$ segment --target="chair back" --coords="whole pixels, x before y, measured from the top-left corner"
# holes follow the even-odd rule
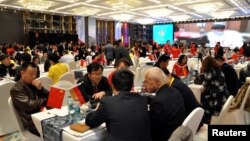
[[[16,83],[11,81],[9,82],[7,82],[1,85],[0,86],[1,93],[0,96],[1,101],[0,102],[0,132],[0,136],[8,134],[18,130],[18,128],[14,122],[15,120],[12,114],[11,110],[8,105],[8,100],[10,96],[10,90],[13,86]]]
[[[72,82],[61,80],[63,81],[60,81],[50,87],[54,87],[59,88],[65,90],[66,90],[64,97],[62,106],[66,106],[68,103],[68,97],[69,93],[68,89],[72,88],[74,86]]]
[[[66,73],[60,76],[59,81],[68,81],[74,83],[75,81],[75,77],[73,73],[69,72]]]
[[[19,133],[18,136],[19,137],[15,136],[16,138],[15,138],[16,140],[27,141],[42,141],[40,140],[42,139],[37,136],[31,133],[27,130],[25,130],[23,125],[17,112],[16,111],[16,110],[13,104],[12,99],[13,98],[9,97],[8,102],[9,108],[10,108],[12,113],[11,116],[12,117],[14,118],[14,122],[13,120],[12,124],[15,124],[18,129]],[[10,124],[9,122],[6,123]],[[8,116],[10,116],[9,114]]]
[[[199,107],[198,107],[192,111],[186,118],[183,122],[182,125],[185,126],[189,127],[192,131],[193,135],[195,135],[197,131],[199,125],[203,117],[204,113],[204,109],[203,109]]]
[[[51,78],[47,76],[43,76],[36,79],[39,80],[40,80],[42,84],[45,89],[50,90],[50,86],[53,85],[53,82]]]
[[[211,123],[209,124],[224,124],[223,122],[225,118],[229,111],[230,106],[234,98],[234,96],[230,95],[225,103],[222,108],[220,113],[218,117],[212,116]]]
[[[78,62],[72,61],[68,64],[71,71],[72,70],[78,69],[77,68],[77,64],[76,63]]]

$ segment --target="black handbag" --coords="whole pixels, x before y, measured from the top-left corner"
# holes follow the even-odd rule
[[[204,74],[198,74],[195,78],[194,83],[198,85],[202,85],[203,82],[205,78]]]

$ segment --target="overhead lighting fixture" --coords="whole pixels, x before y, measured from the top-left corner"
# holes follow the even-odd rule
[[[50,7],[52,6],[53,2],[45,0],[20,0],[19,3],[24,7],[31,10],[46,10]]]
[[[81,8],[72,9],[71,11],[78,15],[87,16],[94,15],[100,11],[100,9],[91,8],[87,7],[79,7]]]
[[[247,8],[244,7],[243,9],[243,4],[241,3],[237,0],[230,0],[230,2],[234,4],[236,6],[243,12],[246,14],[250,13],[249,12],[247,9]]]
[[[149,0],[147,1],[153,2],[157,4],[161,4],[161,1],[157,0]]]
[[[156,17],[157,18],[161,17],[165,17],[174,12],[165,8],[160,8],[162,9],[155,9],[143,11],[143,13],[145,13],[151,16],[152,17]]]
[[[5,1],[7,0],[0,0],[0,3]]]
[[[134,16],[129,14],[118,14],[114,15],[112,15],[108,16],[115,20],[122,21],[127,21],[131,20]]]
[[[210,3],[204,3],[200,4],[190,5],[188,7],[196,11],[196,12],[203,13],[207,13],[216,11],[225,6],[222,2],[214,2]]]
[[[234,11],[222,11],[220,12],[215,12],[211,13],[211,16],[215,18],[221,19],[224,18],[228,18],[234,14],[236,12]]]
[[[143,25],[155,23],[153,22],[156,20],[148,18],[143,18],[145,19],[139,19],[135,20],[136,22]]]
[[[192,17],[188,15],[177,15],[175,16],[169,16],[168,18],[172,19],[174,21],[184,21]]]

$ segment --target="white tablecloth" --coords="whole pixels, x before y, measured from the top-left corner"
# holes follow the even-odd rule
[[[204,88],[203,85],[191,84],[188,85],[189,87],[193,92],[198,102],[200,103],[201,96],[201,92],[202,93]]]
[[[239,79],[240,70],[243,68],[247,67],[247,64],[250,62],[246,61],[248,62],[244,62],[243,64],[239,63],[238,64],[234,66],[234,70],[235,69]]]
[[[95,140],[101,141],[105,140],[107,138],[107,134],[105,124],[102,124],[102,125],[94,129],[87,131],[84,133],[77,133],[77,136],[73,135],[74,133],[74,131],[70,130],[69,127],[65,127],[65,128],[62,133],[62,141],[97,141]],[[57,116],[63,116],[67,115],[68,111],[66,106],[61,109],[52,109],[50,110],[37,113],[31,115],[33,121],[37,129],[41,136],[43,135],[41,123],[42,120]]]

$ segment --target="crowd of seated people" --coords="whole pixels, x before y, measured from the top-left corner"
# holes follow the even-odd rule
[[[35,80],[40,75],[38,66],[40,62],[44,64],[44,69],[52,79],[54,83],[58,82],[60,76],[68,72],[68,68],[62,63],[67,63],[91,57],[92,61],[87,66],[87,73],[78,80],[79,87],[83,97],[87,100],[101,104],[95,105],[96,111],[89,113],[86,118],[86,124],[93,128],[98,126],[106,122],[109,140],[144,140],[163,141],[167,140],[175,129],[179,127],[191,111],[197,107],[201,107],[206,111],[203,122],[210,123],[211,116],[218,115],[228,96],[237,94],[239,81],[234,68],[225,62],[224,51],[218,42],[215,53],[216,57],[214,59],[210,52],[203,44],[202,49],[197,47],[196,43],[190,43],[190,48],[176,44],[171,46],[169,41],[162,47],[156,44],[153,50],[144,42],[140,44],[134,44],[133,50],[135,55],[139,57],[146,57],[149,52],[159,57],[155,66],[146,71],[144,78],[144,85],[147,92],[152,93],[156,93],[154,98],[146,98],[137,93],[132,92],[134,84],[134,74],[128,69],[133,63],[128,51],[119,41],[113,46],[109,41],[107,46],[87,48],[84,46],[71,43],[65,43],[57,45],[38,45],[34,49],[24,48],[21,50],[9,47],[0,55],[0,75],[5,77],[7,70],[11,76],[15,76],[16,85],[11,90],[11,94],[14,106],[18,109],[22,119],[22,122],[27,124],[27,127],[33,134],[40,135],[35,129],[30,116],[33,112],[39,112],[42,107],[46,105],[48,93],[41,85],[40,82]],[[200,53],[202,62],[201,73],[204,73],[205,78],[202,84],[205,89],[201,95],[201,103],[198,102],[193,93],[187,85],[181,81],[180,77],[187,77],[190,68],[187,64],[189,57],[198,57]],[[109,79],[103,75],[104,65],[106,64],[111,65],[113,60],[115,63],[115,70],[110,74]],[[173,68],[172,75],[167,69],[169,61],[178,58]],[[112,55],[107,62],[104,56]],[[34,95],[26,92],[27,88]],[[248,67],[243,74],[247,74]],[[24,97],[28,104],[23,101]],[[15,57],[12,55],[20,53]],[[110,49],[111,46],[117,48]]]

